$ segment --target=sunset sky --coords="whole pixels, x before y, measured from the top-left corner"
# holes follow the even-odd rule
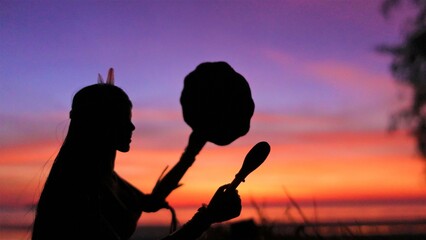
[[[179,99],[184,77],[200,63],[208,61],[226,61],[249,82],[256,107],[249,133],[226,147],[208,143],[182,181],[184,185],[169,197],[168,201],[177,206],[198,206],[207,202],[218,187],[231,181],[251,147],[259,141],[269,141],[271,153],[263,165],[240,185],[239,192],[245,205],[252,200],[278,205],[288,201],[285,191],[299,201],[319,200],[336,202],[353,201],[426,201],[425,161],[418,158],[414,140],[405,132],[388,133],[389,116],[406,104],[401,96],[409,97],[409,91],[395,83],[389,71],[390,57],[377,53],[374,48],[383,43],[398,43],[401,39],[402,21],[404,14],[399,13],[386,20],[380,13],[380,1],[359,0],[343,1],[329,0],[233,1],[8,1],[0,0],[0,211],[35,203],[54,159],[66,134],[69,122],[68,115],[73,95],[81,88],[96,82],[98,73],[106,76],[109,67],[115,68],[116,84],[127,92],[133,103],[133,121],[136,127],[130,152],[117,154],[116,171],[144,192],[150,192],[163,169],[176,163],[185,147],[191,130],[183,121]],[[404,7],[402,13],[407,13],[411,10]]]

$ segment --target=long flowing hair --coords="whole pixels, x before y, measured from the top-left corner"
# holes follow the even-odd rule
[[[59,220],[67,217],[63,210],[79,206],[71,206],[79,199],[89,196],[97,196],[99,182],[108,181],[113,167],[115,156],[115,150],[112,145],[111,135],[118,117],[130,109],[132,104],[127,95],[122,89],[111,84],[98,83],[83,88],[74,95],[70,115],[70,123],[66,137],[58,154],[55,159],[42,191],[36,210],[36,215],[33,227],[33,239],[38,239],[39,233],[51,229],[53,219]]]

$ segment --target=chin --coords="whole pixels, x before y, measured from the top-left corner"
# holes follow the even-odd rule
[[[130,150],[130,146],[121,146],[117,148],[117,151],[124,152],[128,152]]]

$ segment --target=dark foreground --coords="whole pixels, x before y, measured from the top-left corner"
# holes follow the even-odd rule
[[[275,223],[265,222],[261,224],[257,224],[251,219],[225,224],[221,224],[215,225],[200,238],[200,240],[252,240],[311,239],[325,239],[329,240],[348,239],[373,240],[380,239],[410,240],[415,240],[419,239],[426,240],[426,219],[407,221],[369,222],[358,223],[360,222],[340,223],[336,222],[330,223]],[[137,230],[131,240],[159,240],[168,234],[168,226],[140,226]]]

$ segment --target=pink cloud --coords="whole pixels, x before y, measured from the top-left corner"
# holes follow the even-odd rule
[[[143,108],[139,108],[135,107],[137,108],[132,109],[132,120],[135,121],[183,121],[183,119],[181,111],[178,111],[174,109],[163,109]]]
[[[295,63],[296,59],[293,56],[282,51],[273,50],[273,49],[266,48],[261,50],[262,53],[266,58],[271,60],[283,66],[288,66]]]
[[[41,142],[57,140],[61,141],[64,139],[69,121],[68,120],[68,112],[46,112],[48,113],[31,114],[18,114],[12,115],[0,114],[0,121],[2,122],[2,126],[0,126],[0,148],[9,146],[13,146],[30,144],[34,142]]]
[[[384,94],[394,92],[396,86],[389,74],[377,73],[361,67],[335,60],[324,60],[317,62],[311,62],[306,65],[305,68],[311,74],[327,84],[340,88],[345,88],[349,90],[360,90],[366,92],[374,92]]]
[[[279,50],[271,49],[261,49],[263,56],[281,66],[285,69],[292,70],[302,75],[310,77],[311,81],[314,81],[326,84],[340,89],[365,91],[374,92],[380,92],[381,94],[394,93],[397,85],[390,74],[375,71],[365,66],[361,66],[348,62],[341,61],[336,59],[309,60],[298,57]],[[370,54],[368,57],[373,58],[377,58]]]

